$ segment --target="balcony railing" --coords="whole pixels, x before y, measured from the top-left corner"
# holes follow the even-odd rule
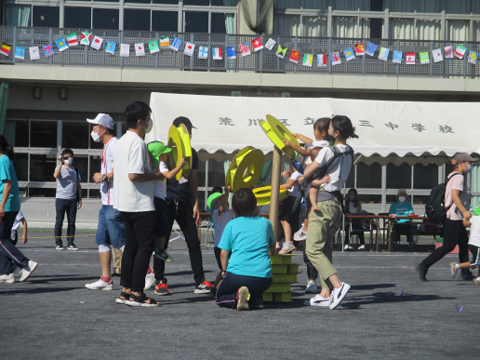
[[[82,29],[35,28],[0,26],[0,42],[8,44],[12,46],[9,56],[0,55],[0,64],[31,64],[68,65],[101,67],[170,69],[204,71],[249,71],[265,73],[365,74],[448,77],[456,77],[473,78],[480,77],[480,59],[476,66],[467,62],[468,51],[480,52],[480,42],[370,39],[366,38],[330,38],[308,37],[271,36],[277,43],[272,51],[265,49],[255,52],[251,43],[258,35],[236,35],[193,33],[174,33],[88,30],[93,36],[97,35],[105,40],[100,51],[87,46],[79,45],[60,52],[53,41],[74,32],[80,37]],[[379,46],[391,49],[388,61],[378,59],[378,48],[374,58],[368,55],[360,56],[347,63],[341,51],[360,42],[372,42]],[[178,52],[171,49],[162,49],[153,55],[149,53],[147,43],[168,35],[172,41],[174,35],[183,41]],[[467,49],[463,59],[453,58],[434,63],[431,51],[438,48],[442,49],[451,44],[455,50],[459,44]],[[337,51],[341,53],[342,64],[333,66],[328,56],[327,67],[317,67],[316,54],[329,54]],[[145,43],[145,56],[136,56],[132,45],[129,57],[119,57],[120,43],[130,44]],[[28,51],[29,46],[39,46],[40,59],[31,61]],[[186,42],[194,43],[196,46],[193,58],[183,54]],[[198,46],[209,46],[209,59],[198,59]],[[314,54],[313,66],[309,67],[301,65],[304,53]],[[52,44],[56,55],[46,58],[41,47],[48,43]],[[394,50],[404,51],[402,64],[392,63],[392,55]],[[223,51],[223,60],[212,60],[212,47],[221,47]],[[236,46],[237,59],[226,59],[225,47]],[[418,52],[430,51],[430,64],[420,64]],[[405,64],[405,52],[416,52],[416,65]],[[105,53],[105,45],[108,40],[117,43],[115,55]],[[275,51],[278,44],[289,49],[284,59],[277,58]],[[26,48],[24,60],[15,59],[15,46],[22,46]],[[238,45],[249,43],[252,55],[242,57]],[[295,50],[301,53],[298,65],[288,60],[290,50]],[[262,43],[266,43],[269,37],[262,36]]]

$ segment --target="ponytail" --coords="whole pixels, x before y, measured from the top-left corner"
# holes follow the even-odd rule
[[[0,153],[7,155],[10,160],[13,161],[15,157],[15,156],[12,144],[7,143],[5,136],[0,134]]]

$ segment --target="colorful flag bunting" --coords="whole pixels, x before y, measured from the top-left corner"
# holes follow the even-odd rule
[[[212,50],[212,58],[215,60],[221,60],[223,59],[222,48],[218,47],[214,47]]]
[[[32,46],[34,47],[29,47],[29,52],[31,61],[32,60],[38,60],[40,59],[40,55],[38,46]]]
[[[113,55],[115,54],[116,44],[115,42],[107,41],[106,44],[105,52],[106,52]]]
[[[403,52],[401,51],[394,51],[393,53],[393,57],[392,62],[394,63],[401,64],[402,62]]]
[[[54,50],[52,44],[48,43],[45,45],[43,45],[43,47],[44,53],[46,57],[49,57],[54,55]]]
[[[445,54],[445,58],[448,59],[453,58],[454,56],[453,50],[453,46],[447,46],[445,47],[444,48]]]
[[[327,65],[327,54],[318,54],[317,57],[317,66],[320,67],[326,67]]]
[[[244,57],[250,55],[251,55],[250,49],[248,45],[248,43],[243,43],[245,44],[240,44],[239,47],[243,58]]]
[[[10,50],[11,50],[11,46],[7,44],[2,44],[0,48],[0,54],[4,55],[5,56],[9,56]]]
[[[228,47],[226,48],[227,58],[230,59],[236,59],[236,48],[232,46],[233,47]]]
[[[477,61],[478,55],[478,53],[473,51],[470,51],[469,53],[468,60],[466,60],[470,63],[475,65]]]
[[[82,33],[80,43],[82,45],[90,46],[91,37],[91,33],[83,32]]]
[[[415,64],[415,53],[413,52],[407,52],[406,55],[406,64]]]
[[[287,51],[288,51],[288,48],[281,48],[283,47],[279,44],[276,52],[276,56],[282,59],[284,59],[285,56]]]
[[[209,49],[208,47],[203,46],[199,46],[198,54],[198,58],[201,59],[208,59]]]
[[[365,49],[363,41],[362,43],[355,44],[355,55],[357,56],[361,56],[365,55]]]
[[[303,65],[305,66],[312,67],[313,63],[313,55],[311,54],[304,54],[303,61]]]
[[[432,50],[433,61],[436,63],[439,62],[443,61],[443,58],[441,48]]]
[[[130,53],[130,44],[121,44],[120,49],[120,56],[123,57],[129,57]]]
[[[254,51],[258,51],[262,49],[263,49],[263,45],[261,41],[260,37],[257,38],[252,41],[252,46],[253,44]]]
[[[15,58],[17,59],[24,60],[25,56],[25,47],[20,46],[16,46],[15,54]]]
[[[456,55],[454,56],[460,59],[462,59],[465,53],[466,49],[466,48],[460,45],[459,45],[456,50],[454,55]]]
[[[196,46],[197,45],[187,42],[185,46],[184,52],[184,56],[185,55],[192,57],[194,53],[194,50]]]
[[[270,38],[265,45],[265,48],[269,49],[267,50],[272,50],[274,46],[276,43],[276,41],[271,38]]]
[[[421,52],[419,53],[420,63],[423,64],[429,64],[430,62],[429,56],[429,52]]]
[[[353,49],[350,47],[349,47],[345,49],[344,48],[343,52],[347,62],[351,60],[355,59],[355,54],[354,56]]]
[[[390,50],[389,48],[381,47],[380,48],[378,58],[379,59],[385,61],[387,61]]]
[[[373,57],[377,48],[377,47],[378,46],[373,43],[369,42],[367,46],[366,53],[367,54]]]
[[[298,64],[299,59],[300,55],[300,52],[292,50],[290,54],[289,62],[290,61],[294,63]]]
[[[174,37],[174,38],[170,47],[174,50],[178,52],[183,41],[178,38],[179,37]]]
[[[62,37],[56,40],[55,41],[55,42],[57,46],[59,51],[61,52],[65,51],[68,47],[67,43],[65,39],[65,38]]]
[[[68,45],[69,47],[76,46],[79,44],[78,41],[76,34],[77,33],[72,33],[68,35],[67,34],[67,39]]]
[[[136,56],[145,56],[145,50],[144,43],[138,43],[134,44],[135,48],[135,52]]]
[[[152,40],[153,41],[148,42],[148,46],[151,54],[153,54],[157,52],[159,52],[159,47],[156,39]]]
[[[94,36],[93,40],[91,44],[91,46],[93,49],[100,50],[102,46],[103,42],[103,38],[102,38],[98,36]]]
[[[332,65],[336,65],[341,64],[341,60],[340,53],[338,52],[333,52],[335,53],[331,53],[330,56],[332,63]]]
[[[162,47],[166,47],[170,46],[169,37],[170,36],[167,36],[160,38],[160,46]]]

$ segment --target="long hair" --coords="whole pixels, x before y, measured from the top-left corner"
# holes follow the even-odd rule
[[[15,157],[13,146],[7,142],[7,140],[4,135],[1,135],[0,133],[0,153],[7,155],[10,160],[13,161]]]
[[[359,201],[358,194],[356,189],[353,188],[349,190],[347,194],[346,205],[346,207],[347,211],[348,211],[350,203],[350,199],[349,198],[350,192],[354,192],[355,198],[355,200],[353,202],[354,206],[357,207],[359,206]]]

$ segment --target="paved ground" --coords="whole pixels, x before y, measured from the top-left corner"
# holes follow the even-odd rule
[[[478,359],[480,350],[479,334],[480,287],[451,279],[448,264],[458,257],[449,255],[430,270],[428,283],[420,283],[413,266],[428,253],[389,253],[362,252],[334,253],[334,261],[341,279],[351,284],[353,289],[335,311],[304,306],[302,302],[310,297],[303,292],[306,282],[306,267],[301,265],[300,283],[293,286],[293,302],[289,304],[267,304],[264,311],[238,312],[217,307],[209,295],[193,294],[193,282],[185,243],[179,239],[171,243],[171,254],[176,258],[167,268],[172,296],[161,298],[161,308],[133,308],[115,304],[119,280],[115,278],[116,289],[112,291],[92,291],[84,288],[85,283],[96,280],[99,275],[99,263],[93,237],[78,238],[76,242],[81,249],[76,252],[54,250],[53,239],[31,239],[28,244],[19,246],[28,257],[39,262],[38,269],[26,283],[0,284],[0,359],[141,359],[164,358],[206,359],[213,358],[273,359],[312,358],[337,359],[444,359],[449,358]],[[212,248],[203,250],[204,267],[209,280],[214,280],[216,265]],[[53,232],[35,231],[30,236],[50,236]],[[465,308],[460,314],[456,309],[455,304]],[[293,262],[303,263],[299,255]]]

